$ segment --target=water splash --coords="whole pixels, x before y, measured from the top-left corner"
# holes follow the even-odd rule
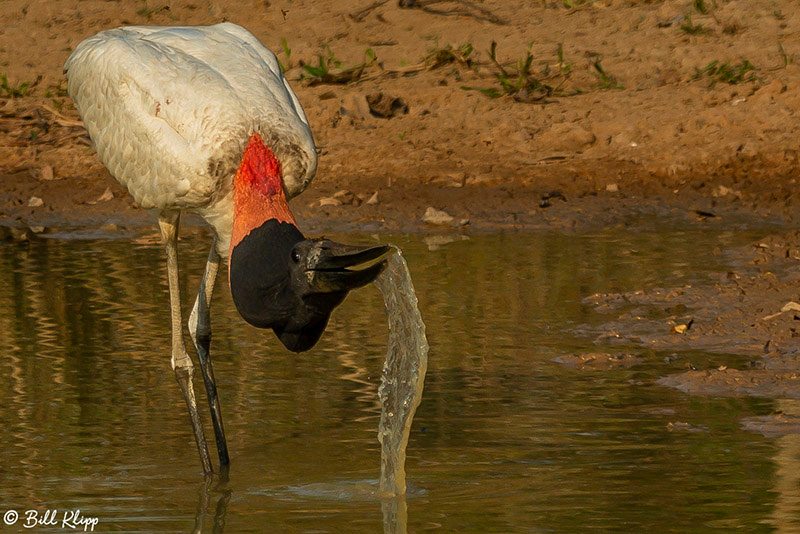
[[[387,267],[374,282],[383,295],[388,318],[389,332],[388,347],[378,394],[382,409],[377,438],[381,444],[381,467],[379,490],[381,495],[404,495],[406,491],[406,479],[405,470],[406,450],[413,416],[421,400],[427,365],[428,346],[425,329],[417,304],[417,299],[407,265],[399,248],[395,247],[396,252],[390,256]]]

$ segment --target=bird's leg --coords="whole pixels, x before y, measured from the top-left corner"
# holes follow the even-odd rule
[[[177,380],[181,388],[188,407],[195,438],[203,467],[205,473],[210,474],[212,470],[209,454],[197,406],[193,385],[194,366],[186,351],[183,337],[180,302],[180,292],[178,274],[177,241],[180,215],[179,211],[163,211],[159,217],[159,225],[167,256],[168,277],[170,296],[172,339],[172,346],[171,363]]]
[[[197,351],[205,385],[214,429],[220,465],[223,469],[229,465],[229,457],[219,401],[216,388],[213,367],[210,357],[211,328],[210,317],[210,306],[215,282],[219,267],[220,257],[216,249],[216,237],[211,248],[195,302],[189,318],[189,331]]]

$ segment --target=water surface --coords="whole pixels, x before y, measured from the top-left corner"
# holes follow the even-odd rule
[[[445,244],[418,236],[333,236],[349,242],[393,241],[402,247],[413,276],[431,347],[424,397],[413,424],[408,453],[407,531],[510,533],[608,531],[650,532],[795,530],[799,528],[798,440],[769,439],[741,430],[741,417],[770,413],[779,406],[771,400],[695,398],[651,383],[661,375],[682,370],[688,357],[697,366],[744,364],[736,355],[642,353],[645,364],[629,369],[585,372],[553,363],[552,358],[568,352],[611,350],[569,333],[578,325],[606,320],[580,301],[590,293],[707,282],[726,268],[724,255],[707,253],[747,243],[757,232],[621,231],[572,235],[549,233],[485,235]],[[183,399],[169,367],[168,296],[163,253],[155,238],[109,240],[44,239],[28,245],[0,244],[0,390],[3,406],[0,410],[0,515],[7,510],[78,509],[99,519],[98,532],[278,532],[321,533],[402,531],[404,525],[385,524],[381,502],[371,495],[378,477],[380,451],[376,435],[380,411],[377,392],[386,345],[386,320],[380,295],[372,286],[352,294],[336,312],[323,339],[313,351],[298,355],[285,351],[271,333],[248,327],[236,314],[222,276],[212,309],[212,351],[232,460],[230,481],[204,483]],[[198,234],[181,241],[181,278],[187,310],[207,253],[208,239]],[[60,528],[23,530],[19,524],[1,531],[64,532]]]

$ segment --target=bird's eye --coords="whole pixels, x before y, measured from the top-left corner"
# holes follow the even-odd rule
[[[291,254],[291,258],[294,263],[299,263],[300,259],[300,256],[297,250],[292,250]]]

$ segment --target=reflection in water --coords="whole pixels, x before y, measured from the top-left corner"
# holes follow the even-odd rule
[[[797,532],[800,527],[800,488],[798,481],[798,473],[800,473],[800,434],[790,434],[777,438],[776,451],[773,458],[776,465],[774,489],[776,496],[771,522],[777,532],[784,533]],[[800,417],[800,401],[787,399],[776,401],[776,411],[788,417]]]
[[[212,485],[215,477],[207,476],[200,487],[199,496],[199,502],[196,515],[194,527],[191,532],[194,534],[199,534],[208,531],[206,522],[209,516],[210,504],[214,496],[217,499],[210,531],[214,534],[223,534],[225,525],[225,515],[227,511],[227,507],[232,495],[232,490],[227,488],[217,488],[212,491]],[[221,485],[228,481],[220,481],[219,484]]]
[[[768,439],[740,430],[741,417],[769,413],[776,405],[770,400],[694,398],[650,384],[655,378],[691,363],[698,367],[741,364],[739,358],[699,353],[667,354],[643,353],[644,366],[610,371],[578,371],[551,362],[558,354],[598,349],[566,333],[573,325],[608,320],[580,302],[589,293],[704,282],[712,270],[726,270],[724,253],[708,258],[707,250],[742,244],[758,236],[744,233],[681,233],[673,230],[661,233],[625,232],[588,235],[530,234],[475,236],[430,250],[420,238],[397,238],[412,271],[432,350],[425,395],[411,430],[408,457],[410,483],[428,490],[408,495],[408,502],[359,497],[346,489],[365,479],[375,491],[380,451],[374,435],[380,418],[378,388],[387,338],[380,294],[368,288],[352,293],[335,314],[319,346],[301,356],[284,351],[272,335],[247,326],[237,315],[224,284],[214,298],[215,367],[233,462],[228,483],[200,490],[201,476],[181,395],[169,366],[169,330],[166,277],[160,245],[149,241],[51,241],[0,245],[0,392],[5,404],[0,413],[0,501],[5,509],[74,510],[99,518],[98,531],[162,532],[330,532],[423,531],[503,532],[617,530],[687,531],[708,528],[790,531],[798,480],[793,442]],[[180,242],[187,309],[205,261],[207,235]],[[695,433],[670,431],[666,425],[677,420],[708,431]],[[313,489],[322,485],[340,490],[332,493]]]
[[[384,534],[406,534],[408,517],[407,506],[405,495],[399,495],[394,497],[381,500],[381,507],[383,516]]]

